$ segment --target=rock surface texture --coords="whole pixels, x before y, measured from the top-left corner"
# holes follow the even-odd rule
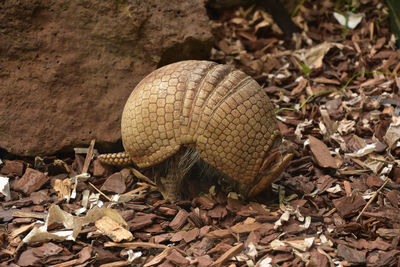
[[[120,137],[120,120],[124,104],[132,90],[143,77],[158,67],[172,62],[190,58],[199,59],[208,57],[213,42],[203,2],[199,0],[183,1],[174,0],[148,1],[93,1],[86,1],[4,1],[0,7],[0,99],[0,147],[14,154],[31,156],[49,154],[67,150],[76,146],[88,144],[91,139],[96,138],[97,144],[103,147],[117,142]]]

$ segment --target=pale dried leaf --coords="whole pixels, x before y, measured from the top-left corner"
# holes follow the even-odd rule
[[[309,250],[313,244],[315,239],[315,237],[308,237],[310,238],[306,238],[303,240],[299,240],[285,241],[285,243],[294,248],[300,250],[304,252]]]
[[[312,47],[308,49],[302,49],[294,51],[293,55],[295,56],[310,68],[318,68],[322,66],[324,57],[332,47],[336,47],[342,50],[344,46],[342,44],[336,43],[335,43],[324,42],[320,44]]]
[[[336,186],[326,189],[327,192],[332,193],[337,193],[341,191],[342,190],[339,184],[334,185]]]
[[[4,195],[5,196],[5,200],[7,201],[11,200],[11,195],[9,182],[9,178],[0,176],[0,193]]]
[[[67,200],[67,203],[71,197],[71,192],[73,188],[71,180],[68,178],[63,180],[57,179],[55,181],[53,189],[57,192],[59,201],[60,200],[65,199]]]
[[[398,140],[400,140],[400,117],[393,117],[392,120],[391,124],[390,124],[384,137],[383,137],[386,143],[388,144],[389,148],[389,149],[393,149]]]
[[[115,221],[109,217],[105,216],[95,222],[95,226],[103,233],[113,240],[114,242],[129,241],[133,240],[133,236],[131,232],[125,229]]]
[[[355,29],[360,22],[361,22],[365,15],[364,13],[359,13],[347,12],[347,14],[345,15],[335,12],[333,12],[333,14],[335,18],[339,23],[340,25],[345,26],[345,24],[348,28],[353,29]],[[347,20],[347,24],[346,21],[346,16],[348,17]]]
[[[362,157],[374,152],[376,148],[376,143],[371,143],[373,144],[369,144],[353,153],[350,153],[344,154],[351,157],[355,157],[357,158]]]
[[[343,119],[345,120],[340,121],[337,129],[339,133],[343,136],[355,131],[354,125],[355,127],[355,123],[356,125],[355,121],[351,120]]]

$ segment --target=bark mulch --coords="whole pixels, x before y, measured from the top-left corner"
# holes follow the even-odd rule
[[[233,64],[255,78],[267,91],[277,108],[277,117],[287,151],[295,154],[291,164],[270,190],[255,200],[244,200],[222,184],[213,186],[202,194],[192,197],[200,185],[190,180],[187,186],[189,198],[172,204],[164,201],[152,182],[134,168],[119,169],[102,166],[96,159],[92,160],[94,141],[88,149],[77,149],[74,157],[37,157],[33,159],[17,159],[9,155],[3,159],[0,171],[1,204],[0,209],[0,266],[270,266],[400,266],[400,222],[399,199],[400,175],[400,116],[399,80],[400,54],[389,28],[388,10],[380,0],[363,0],[358,6],[348,7],[339,1],[306,1],[299,6],[293,19],[303,32],[286,40],[267,12],[254,7],[227,10],[211,24],[216,38],[211,60]],[[340,16],[347,13],[350,24],[346,27],[340,24]]]

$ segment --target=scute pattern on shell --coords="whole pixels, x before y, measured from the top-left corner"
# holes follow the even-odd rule
[[[271,101],[255,80],[244,73],[228,65],[223,65],[207,61],[196,61],[192,60],[171,64],[156,70],[143,79],[132,92],[125,106],[122,116],[122,138],[124,147],[133,161],[140,167],[153,166],[162,162],[176,153],[183,146],[190,147],[196,149],[202,159],[227,175],[242,183],[247,184],[251,183],[259,172],[262,164],[275,139],[280,135]]]

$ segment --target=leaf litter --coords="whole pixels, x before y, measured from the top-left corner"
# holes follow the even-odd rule
[[[140,170],[129,168],[120,169],[103,166],[95,159],[94,140],[89,148],[77,149],[74,157],[58,159],[54,157],[37,158],[33,161],[10,158],[1,159],[1,197],[0,218],[3,223],[0,233],[0,252],[1,266],[150,266],[349,266],[356,265],[379,266],[399,266],[400,213],[399,208],[400,156],[399,89],[400,52],[395,47],[387,19],[387,8],[378,0],[362,0],[354,13],[339,7],[332,1],[303,1],[293,19],[304,31],[286,40],[268,13],[256,7],[226,10],[223,15],[212,22],[215,40],[211,58],[217,62],[233,64],[255,78],[266,90],[277,109],[277,114],[286,149],[295,155],[287,170],[273,185],[271,190],[255,201],[243,200],[237,194],[230,192],[222,181],[196,197],[196,189],[201,187],[198,181],[189,181],[186,185],[189,199],[171,203],[164,201],[151,180]],[[341,16],[348,14],[347,24]]]

